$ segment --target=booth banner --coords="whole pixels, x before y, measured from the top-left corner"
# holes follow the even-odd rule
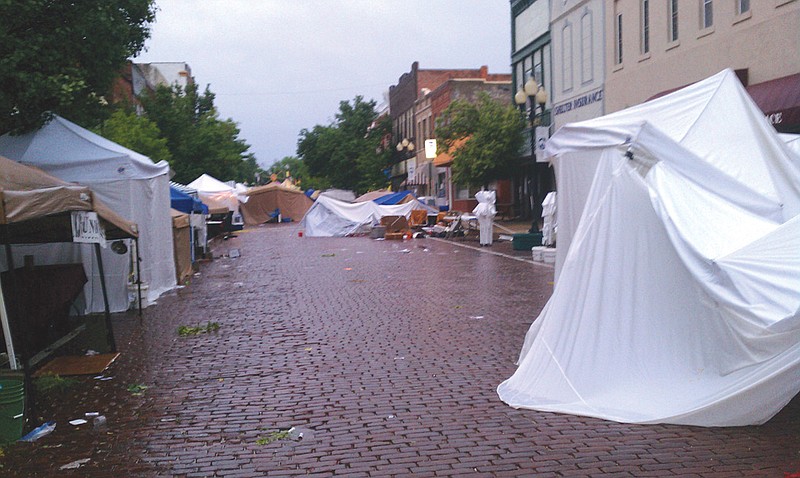
[[[549,137],[549,126],[540,126],[535,128],[535,148],[536,162],[548,162],[545,155],[545,144]]]
[[[88,211],[71,211],[71,218],[72,230],[73,238],[73,242],[80,243],[98,243],[105,247],[106,243],[105,232],[102,227],[98,216],[96,212]]]

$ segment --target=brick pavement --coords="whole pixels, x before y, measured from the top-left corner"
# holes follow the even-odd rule
[[[78,386],[41,404],[42,419],[57,419],[57,431],[33,444],[17,444],[5,450],[0,476],[58,476],[121,477],[133,476],[232,477],[313,475],[370,476],[614,476],[778,477],[800,470],[800,399],[796,399],[768,424],[759,427],[711,428],[659,425],[628,425],[581,417],[513,409],[498,400],[494,387],[511,374],[526,331],[551,292],[552,269],[440,240],[375,241],[364,238],[298,238],[295,224],[254,228],[218,245],[216,255],[238,247],[241,258],[222,257],[204,265],[191,285],[161,299],[158,305],[147,309],[141,324],[134,314],[118,314],[114,319],[121,356],[107,372],[114,380],[101,382],[84,377]],[[66,422],[94,409],[108,416],[108,432],[95,432],[88,426],[72,427]],[[217,333],[179,338],[176,327],[215,320],[222,326]],[[84,457],[92,460],[75,471],[59,471],[59,467]],[[525,259],[530,254],[514,253],[506,243],[491,250]],[[127,388],[131,383],[149,386],[142,396],[133,396]],[[303,439],[282,438],[291,426],[303,433]]]

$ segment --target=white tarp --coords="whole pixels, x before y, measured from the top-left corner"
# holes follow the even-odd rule
[[[163,293],[176,286],[174,262],[163,258],[173,258],[172,220],[170,216],[169,167],[165,160],[155,164],[148,158],[93,133],[63,118],[57,116],[37,132],[17,136],[5,135],[0,138],[0,154],[26,165],[36,167],[63,180],[88,186],[116,213],[138,224],[142,279],[148,286],[148,302],[153,302]],[[23,246],[15,248],[15,254],[33,254],[37,264],[74,261],[83,262],[89,279],[84,291],[87,313],[104,311],[103,297],[95,258],[90,248],[83,249],[71,244],[51,244],[46,246]],[[102,257],[108,290],[110,311],[115,312],[127,310],[129,302],[127,285],[132,263],[130,255],[118,255],[104,248]]]
[[[657,100],[607,116],[562,127],[546,145],[558,178],[559,243],[558,278],[552,297],[527,334],[515,374],[497,388],[501,399],[515,407],[586,415],[623,422],[728,426],[761,424],[773,416],[800,391],[800,211],[800,165],[746,93],[732,71],[727,71]]]
[[[313,237],[341,237],[361,232],[363,228],[368,228],[380,223],[380,218],[384,216],[403,216],[409,218],[413,209],[428,209],[418,201],[413,201],[396,205],[379,205],[371,201],[352,203],[341,201],[321,194],[302,219],[301,226],[306,236]]]

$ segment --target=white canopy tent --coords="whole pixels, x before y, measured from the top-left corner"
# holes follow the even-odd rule
[[[238,198],[237,189],[207,174],[203,174],[186,186],[197,191],[201,201],[208,206],[211,214],[226,209],[233,212],[238,211],[240,199],[244,202],[248,201],[246,197]]]
[[[165,292],[176,286],[174,261],[163,259],[173,257],[173,247],[170,212],[169,167],[165,160],[155,164],[148,158],[97,135],[63,118],[57,116],[38,131],[18,136],[5,135],[0,138],[0,154],[26,165],[38,168],[65,181],[78,183],[90,187],[101,201],[116,213],[139,224],[139,253],[142,260],[140,267],[142,281],[148,286],[147,302],[152,302]],[[17,247],[14,254],[33,254],[38,262],[47,263],[82,261],[90,278],[84,289],[85,313],[102,312],[104,307],[99,275],[94,257],[71,244]],[[105,249],[102,256],[108,289],[109,307],[112,312],[125,311],[129,306],[128,280],[131,273],[133,250],[126,255],[119,255]]]
[[[379,205],[371,201],[351,203],[338,200],[328,196],[320,195],[302,219],[301,224],[305,235],[311,237],[338,237],[350,235],[379,224],[382,216],[402,216],[409,218],[413,209],[428,209],[418,201],[410,201],[406,203],[395,205]]]
[[[556,284],[552,297],[527,334],[515,374],[497,387],[501,399],[515,407],[591,416],[623,422],[725,426],[761,424],[773,416],[800,391],[800,209],[800,163],[761,114],[732,71],[726,70],[708,79],[651,102],[599,118],[562,127],[546,145],[558,181],[559,241]]]

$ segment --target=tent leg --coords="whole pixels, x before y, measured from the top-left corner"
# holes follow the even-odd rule
[[[133,239],[135,243],[136,259],[135,257],[136,269],[137,295],[138,297],[138,311],[141,322],[142,314],[142,303],[141,280],[141,264],[140,266],[141,259],[139,253],[139,247],[138,238]]]
[[[10,369],[14,371],[18,369],[16,356],[11,333],[9,320],[2,288],[2,283],[0,283],[0,322],[2,322],[2,331],[4,336],[6,349],[9,361]],[[11,249],[10,244],[6,244],[6,250],[7,262],[9,266],[9,270],[13,270],[13,260],[11,257]]]
[[[112,353],[117,351],[111,320],[109,304],[102,259],[100,245],[99,243],[94,243],[95,254],[98,262],[98,268],[103,296],[105,311],[105,320],[107,336],[107,340],[111,348]]]
[[[18,338],[23,338],[19,345],[20,353],[22,361],[24,377],[24,388],[26,392],[24,396],[24,408],[26,417],[31,417],[35,416],[34,393],[31,371],[31,366],[27,349],[24,342],[24,331],[19,331]],[[5,245],[7,260],[7,264],[9,268],[9,274],[12,283],[16,283],[16,276],[14,263],[12,253],[11,246],[6,237],[3,237]],[[16,310],[12,310],[12,315],[18,317]],[[11,368],[16,369],[16,364]],[[12,335],[9,328],[9,336]],[[2,290],[0,290],[0,295],[2,295]],[[5,303],[2,308],[5,309]],[[24,429],[27,430],[26,424]]]

